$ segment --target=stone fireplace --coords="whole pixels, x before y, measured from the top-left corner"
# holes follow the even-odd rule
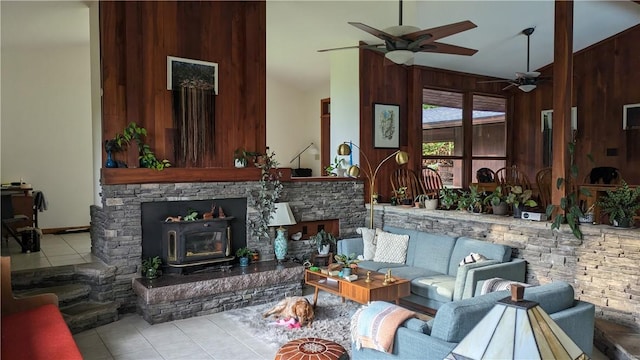
[[[275,259],[272,241],[251,236],[247,224],[259,215],[251,205],[252,194],[259,190],[258,181],[221,181],[211,182],[129,184],[102,185],[102,206],[91,206],[91,225],[92,253],[106,263],[117,267],[114,287],[114,298],[120,303],[122,312],[136,311],[137,298],[132,288],[133,279],[139,278],[142,259],[162,252],[161,223],[170,214],[182,214],[183,207],[174,211],[172,206],[188,206],[200,206],[200,211],[210,211],[212,204],[222,206],[226,214],[235,218],[231,223],[232,233],[232,248],[236,249],[243,244],[260,252],[262,262]],[[340,238],[356,236],[356,228],[364,225],[367,212],[364,203],[364,187],[362,182],[348,179],[333,179],[329,181],[307,178],[283,182],[284,188],[279,201],[289,202],[297,222],[339,219],[340,234],[335,234]],[[144,216],[152,204],[165,208],[151,218],[151,226],[145,225]],[[149,231],[159,233],[151,236],[157,244],[148,247],[145,239]],[[240,212],[227,202],[241,199]]]

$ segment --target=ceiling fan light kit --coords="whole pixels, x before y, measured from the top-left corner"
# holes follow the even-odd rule
[[[412,60],[414,55],[412,51],[406,50],[394,50],[386,53],[385,56],[386,58],[395,63],[401,65],[411,61]]]
[[[530,84],[522,84],[524,85],[519,85],[518,88],[524,92],[529,92],[535,89],[536,87],[536,85]]]

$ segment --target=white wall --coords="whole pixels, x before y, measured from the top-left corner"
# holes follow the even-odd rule
[[[336,51],[331,53],[330,91],[331,97],[331,159],[334,159],[338,146],[345,141],[351,141],[358,146],[360,145],[359,136],[360,113],[359,84],[359,53],[356,49],[346,51]],[[353,164],[359,164],[359,151],[356,147],[352,147],[352,156]],[[349,162],[349,157],[345,157],[345,161]]]
[[[48,203],[48,210],[39,214],[39,225],[42,229],[89,225],[89,209],[93,196],[91,100],[89,44],[68,46],[5,46],[4,37],[9,35],[3,25],[3,43],[1,57],[1,179],[3,183],[23,179],[37,190],[42,190]],[[87,7],[87,29],[88,33],[88,11]]]
[[[311,91],[303,91],[289,84],[284,83],[271,77],[267,73],[266,120],[266,144],[275,154],[280,167],[298,168],[298,161],[290,162],[295,156],[312,142],[320,149],[320,100],[329,96],[329,88],[327,84]],[[304,168],[311,168],[313,176],[321,176],[319,155],[315,156],[307,150],[301,157],[300,166]]]

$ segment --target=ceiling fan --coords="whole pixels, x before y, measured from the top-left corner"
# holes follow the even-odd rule
[[[474,23],[469,20],[433,28],[422,30],[414,26],[407,26],[402,24],[402,0],[399,0],[399,26],[395,26],[380,30],[359,22],[349,22],[349,24],[381,39],[385,42],[380,44],[352,46],[319,50],[318,52],[356,48],[364,48],[374,50],[385,54],[386,58],[397,64],[411,65],[415,53],[420,52],[428,52],[449,54],[470,56],[476,53],[478,50],[453,45],[436,42],[436,40],[478,27]]]
[[[548,77],[540,77],[540,72],[534,71],[530,71],[529,67],[530,59],[530,37],[536,28],[526,28],[521,33],[527,36],[527,72],[516,72],[516,79],[491,80],[487,81],[481,81],[478,83],[504,82],[508,82],[510,84],[501,90],[506,90],[513,87],[517,87],[524,92],[529,92],[533,90],[537,87],[537,83],[544,80],[548,80]]]

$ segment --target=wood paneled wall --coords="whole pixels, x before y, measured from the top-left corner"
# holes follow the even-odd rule
[[[215,102],[215,135],[212,153],[205,158],[204,167],[233,167],[233,151],[241,146],[250,151],[265,151],[266,141],[266,3],[262,1],[100,1],[100,24],[103,100],[103,139],[110,139],[132,121],[148,130],[147,142],[160,159],[166,158],[173,162],[173,117],[172,92],[167,89],[167,55],[218,63],[219,90]],[[135,152],[131,153],[126,161],[131,165],[137,162]]]
[[[578,130],[576,136],[576,163],[579,169],[578,179],[582,180],[593,166],[611,166],[619,168],[625,180],[632,184],[640,184],[640,129],[622,130],[622,108],[624,104],[640,103],[640,48],[637,44],[640,37],[640,25],[574,54],[572,106],[577,106],[578,122]],[[532,180],[537,170],[541,168],[543,163],[543,155],[540,111],[553,108],[553,93],[551,83],[543,83],[531,93],[514,92],[513,135],[514,140],[512,158],[514,163],[523,168]],[[543,75],[553,75],[551,65],[541,68]],[[617,149],[617,156],[607,156],[607,149]],[[595,164],[586,157],[589,153],[593,156]]]
[[[360,50],[360,146],[371,162],[374,168],[382,160],[394,151],[390,149],[374,149],[373,144],[373,125],[372,112],[374,103],[400,104],[400,149],[408,152],[410,156],[410,162],[406,166],[418,173],[421,169],[422,117],[422,88],[431,88],[463,92],[470,102],[473,93],[504,96],[501,90],[504,84],[488,83],[478,84],[478,81],[487,80],[487,77],[420,66],[407,67],[394,64],[384,58],[382,54],[369,50]],[[383,202],[388,202],[392,192],[390,181],[390,174],[399,167],[393,160],[389,160],[380,170],[376,179],[377,192],[383,196]],[[368,186],[365,190],[365,199],[369,198],[369,191]],[[470,113],[465,116],[470,119]],[[466,171],[471,172],[470,168]],[[470,133],[467,138],[471,137]]]

